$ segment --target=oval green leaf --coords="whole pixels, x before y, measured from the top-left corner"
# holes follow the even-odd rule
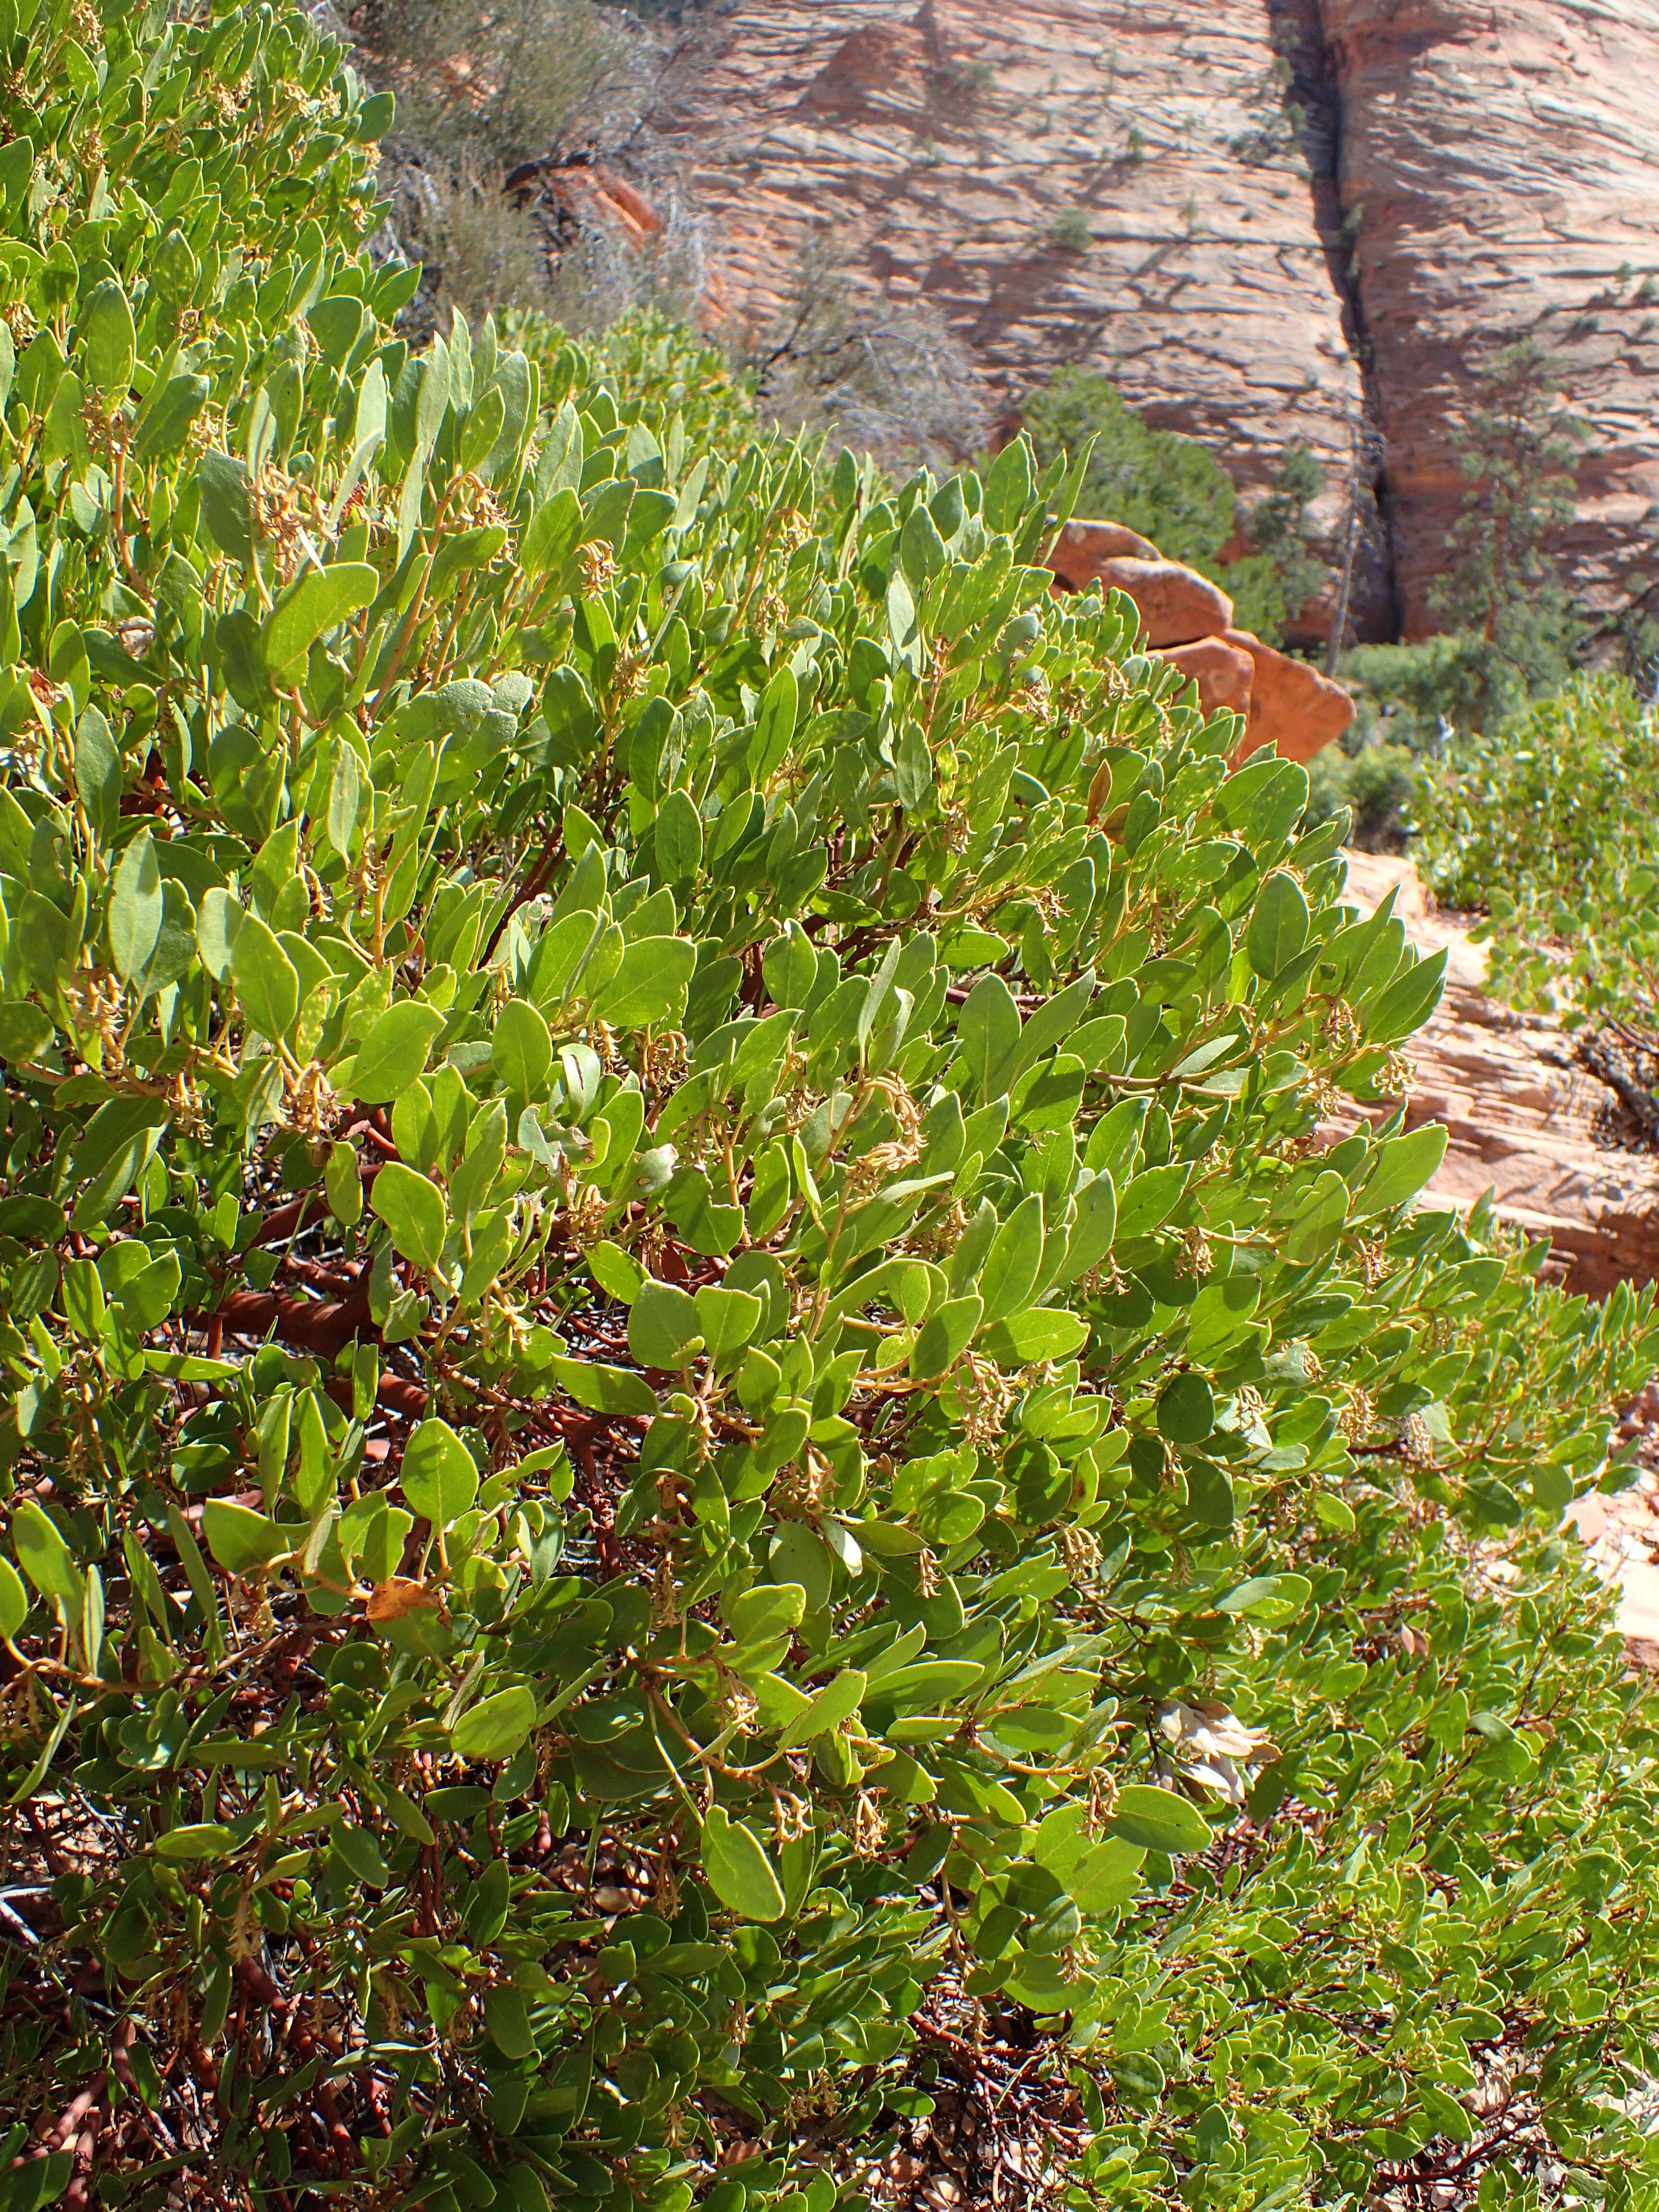
[[[410,1507],[438,1528],[447,1528],[471,1506],[479,1486],[478,1470],[460,1437],[441,1419],[423,1419],[413,1431],[405,1449],[401,1472],[402,1490]]]
[[[374,1105],[394,1101],[407,1091],[423,1072],[433,1042],[444,1025],[444,1015],[422,1001],[404,1000],[392,1006],[379,1018],[359,1048],[345,1087],[356,1100]]]
[[[290,1533],[266,1516],[230,1501],[209,1499],[203,1509],[203,1533],[213,1558],[228,1571],[240,1576],[262,1571],[292,1548],[294,1534],[304,1535],[302,1528]]]
[[[12,1542],[21,1568],[41,1595],[78,1607],[84,1595],[85,1580],[62,1533],[43,1508],[33,1498],[25,1498],[15,1507],[11,1525]]]
[[[517,999],[507,1001],[497,1017],[491,1047],[491,1061],[495,1071],[510,1091],[525,1102],[540,1097],[552,1065],[552,1043],[547,1022],[533,1006]]]
[[[441,1259],[448,1232],[447,1208],[442,1192],[429,1179],[398,1162],[386,1162],[376,1175],[370,1195],[370,1208],[387,1226],[398,1255],[418,1268],[431,1270]]]
[[[703,1822],[702,1852],[704,1869],[711,1887],[720,1902],[742,1917],[753,1922],[773,1923],[783,1916],[786,1902],[782,1887],[762,1844],[749,1826],[732,1820],[721,1806],[711,1806]]]
[[[273,1042],[283,1038],[298,1014],[300,994],[298,973],[273,932],[258,916],[244,914],[229,947],[229,969],[236,994],[252,1025]]]
[[[310,570],[273,612],[265,627],[264,647],[265,665],[276,679],[294,672],[319,637],[373,601],[380,588],[379,571],[367,562],[340,562],[328,568]]]
[[[1211,1841],[1211,1831],[1200,1811],[1185,1798],[1171,1791],[1151,1785],[1130,1784],[1121,1790],[1106,1826],[1111,1834],[1132,1844],[1174,1855],[1203,1850]]]
[[[489,1695],[461,1714],[450,1735],[454,1754],[469,1762],[494,1762],[510,1757],[527,1739],[536,1718],[537,1706],[533,1692],[524,1686],[515,1686]]]

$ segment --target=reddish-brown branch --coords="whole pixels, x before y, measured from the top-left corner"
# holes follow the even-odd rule
[[[556,830],[550,837],[532,871],[495,924],[478,960],[480,965],[487,964],[514,914],[544,890],[563,853],[562,831]]]
[[[424,1418],[430,1395],[423,1386],[404,1376],[388,1374],[380,1376],[376,1402],[387,1412],[411,1421]],[[330,1376],[325,1385],[330,1397],[349,1414],[354,1408],[354,1384],[349,1376]]]
[[[92,2212],[94,2171],[98,2143],[105,2117],[101,2107],[94,2107],[73,2146],[74,2165],[72,2177],[61,2201],[65,2212]]]
[[[355,1338],[379,1340],[370,1316],[368,1281],[366,1273],[347,1299],[337,1301],[297,1299],[272,1292],[232,1291],[210,1316],[191,1316],[191,1326],[210,1326],[216,1321],[223,1332],[234,1335],[263,1339],[274,1335],[287,1344],[331,1360]]]
[[[326,1200],[321,1191],[311,1190],[279,1206],[265,1218],[254,1242],[261,1245],[284,1241],[298,1233],[307,1217],[307,1209],[314,1209],[314,1218],[322,1218],[327,1212]]]
[[[106,2072],[100,2071],[44,2132],[37,2155],[46,2155],[61,2148],[79,2131],[82,2124],[101,2099],[107,2080]]]
[[[275,1208],[264,1219],[254,1241],[260,1245],[283,1242],[297,1235],[302,1227],[315,1224],[328,1217],[327,1200],[322,1192],[313,1189]],[[374,1115],[354,1123],[342,1133],[343,1139],[362,1133],[386,1153],[396,1158],[396,1148],[388,1133],[379,1126],[385,1117],[378,1108]],[[382,1161],[359,1162],[360,1177],[367,1196]]]
[[[279,2039],[286,2043],[301,2063],[319,2054],[328,2056],[327,2045],[305,2024],[297,1999],[285,1997],[271,1978],[254,1960],[246,1959],[238,1962],[234,1971],[246,1992],[269,2009]],[[348,2168],[358,2163],[356,2143],[339,2112],[331,2083],[321,2081],[312,2091],[312,2101],[325,2124],[337,2160]],[[308,2131],[307,2115],[301,2113],[299,2125],[303,2138]]]

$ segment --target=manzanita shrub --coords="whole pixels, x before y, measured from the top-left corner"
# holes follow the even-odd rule
[[[939,2087],[1017,2031],[1066,2127],[1076,2203],[1355,2203],[1374,2187],[1647,2201],[1650,2161],[1626,2092],[1659,2056],[1644,1943],[1656,1885],[1650,1719],[1555,1522],[1608,1468],[1607,1411],[1656,1358],[1649,1298],[1567,1299],[1486,1224],[1413,1206],[1443,1140],[1389,1119],[1403,1047],[1440,988],[1393,919],[1343,907],[1340,823],[1301,836],[1306,775],[1202,716],[1133,645],[1127,602],[1050,599],[1039,557],[1072,493],[1014,443],[987,473],[904,485],[750,433],[694,348],[654,331],[598,362],[542,329],[453,331],[415,358],[391,325],[414,276],[365,258],[380,102],[299,14],[4,0],[0,722],[3,1748],[0,1750],[0,2204],[830,2209],[885,2193]]]
[[[1414,810],[1421,862],[1427,878],[1449,903],[1488,909],[1475,934],[1490,942],[1489,977],[1492,991],[1526,1008],[1553,1012],[1568,1029],[1620,1024],[1646,1042],[1659,1022],[1659,934],[1656,933],[1653,823],[1659,776],[1654,705],[1622,674],[1579,673],[1558,693],[1510,716],[1492,736],[1460,738],[1447,761],[1420,775]]]

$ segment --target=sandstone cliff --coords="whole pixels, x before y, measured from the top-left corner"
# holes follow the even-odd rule
[[[1334,196],[1306,171],[1285,106],[1285,82],[1265,0],[1218,0],[1200,11],[1166,0],[1012,0],[994,10],[952,0],[741,0],[729,13],[702,15],[653,119],[682,154],[720,251],[722,303],[732,319],[763,331],[778,321],[805,244],[815,234],[846,255],[853,277],[894,301],[930,304],[971,347],[1008,403],[1064,362],[1105,368],[1151,419],[1204,439],[1248,495],[1265,488],[1290,441],[1310,445],[1331,479],[1319,519],[1334,543],[1346,521],[1346,476],[1364,394],[1327,235],[1335,220]],[[1385,547],[1372,510],[1357,602],[1369,629],[1388,621]]]
[[[1328,471],[1319,514],[1332,579],[1292,631],[1306,643],[1329,633],[1357,474],[1352,635],[1415,635],[1431,623],[1426,597],[1462,492],[1455,437],[1494,349],[1530,333],[1567,361],[1575,407],[1592,423],[1577,523],[1564,547],[1576,587],[1607,605],[1640,590],[1659,487],[1659,436],[1645,393],[1659,359],[1659,191],[1650,153],[1659,122],[1659,0],[1006,0],[994,11],[950,0],[725,0],[688,22],[653,120],[687,164],[722,252],[722,311],[757,331],[775,325],[811,237],[844,254],[854,281],[894,301],[930,305],[972,349],[1008,404],[1061,362],[1102,367],[1151,418],[1204,439],[1250,499],[1293,440],[1308,443]]]
[[[1564,360],[1573,409],[1591,426],[1579,478],[1577,520],[1562,545],[1577,589],[1605,608],[1646,588],[1659,500],[1659,432],[1651,400],[1659,349],[1659,7],[1650,0],[1321,0],[1327,112],[1334,102],[1340,199],[1355,250],[1357,286],[1382,434],[1396,589],[1407,635],[1432,627],[1426,592],[1463,489],[1451,441],[1483,361],[1504,341],[1532,336]]]

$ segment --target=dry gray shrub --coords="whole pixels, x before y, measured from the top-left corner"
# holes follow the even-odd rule
[[[474,325],[487,313],[511,305],[553,311],[553,285],[546,236],[534,210],[502,190],[502,170],[465,155],[452,161],[404,160],[383,168],[382,184],[391,199],[386,244],[422,266],[424,281],[405,318],[411,335],[422,337],[430,327],[446,327],[455,307]]]
[[[795,259],[781,311],[769,330],[738,349],[756,378],[757,396],[764,415],[785,428],[823,434],[831,447],[869,450],[889,464],[954,462],[967,458],[984,444],[990,425],[989,396],[969,353],[930,303],[895,302],[855,283],[826,229],[809,232]]]
[[[495,162],[504,170],[576,147],[613,143],[636,123],[648,75],[648,49],[621,21],[584,0],[373,0],[360,20],[360,35],[374,75],[398,92],[398,118],[386,151],[395,161],[414,151],[477,163]]]
[[[659,232],[641,247],[601,217],[578,212],[572,225],[566,225],[550,283],[553,318],[580,336],[599,331],[628,315],[654,313],[673,321],[692,322],[703,291],[708,265],[704,223],[671,177],[643,185],[662,224]]]
[[[627,313],[653,310],[683,319],[693,312],[703,283],[703,234],[643,121],[661,53],[631,15],[580,0],[374,0],[356,25],[368,72],[398,92],[398,123],[386,146],[380,182],[391,210],[380,246],[422,262],[426,279],[404,319],[412,337],[447,325],[454,307],[473,322],[494,309],[535,307],[577,331],[599,331]],[[608,211],[585,174],[588,164],[615,166],[650,199],[661,227],[644,241]]]

